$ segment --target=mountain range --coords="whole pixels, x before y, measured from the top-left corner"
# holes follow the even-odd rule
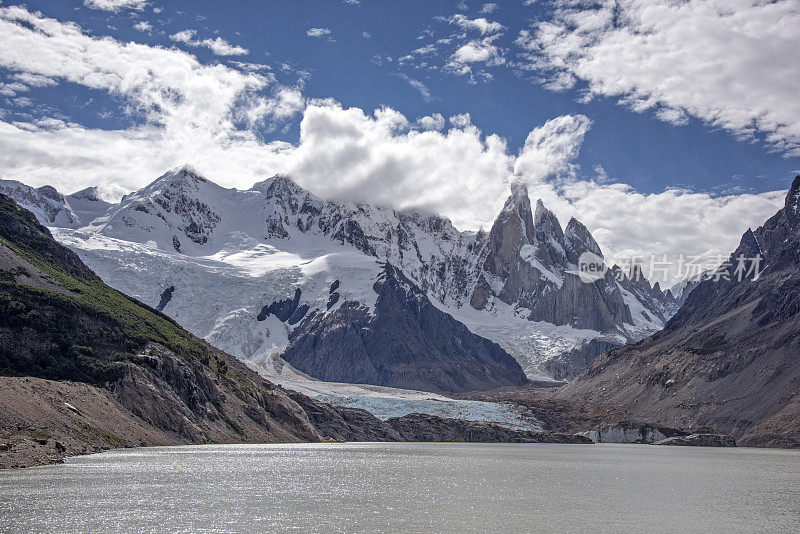
[[[58,244],[33,215],[0,193],[0,467],[20,467],[63,460],[65,456],[118,447],[204,443],[258,443],[324,441],[439,441],[586,442],[585,438],[532,431],[522,431],[491,424],[417,414],[380,420],[366,411],[329,405],[268,382],[235,358],[207,344],[180,327],[174,320],[129,296],[110,288],[70,250]]]
[[[673,295],[635,274],[609,269],[604,278],[590,285],[579,281],[577,259],[586,251],[602,257],[602,251],[586,227],[573,217],[565,227],[539,200],[533,210],[526,188],[517,183],[488,233],[459,231],[444,217],[353,203],[324,201],[286,177],[274,176],[246,190],[225,189],[185,167],[169,172],[115,204],[102,201],[93,187],[65,197],[50,186],[34,188],[12,181],[0,181],[0,190],[29,210],[110,285],[158,309],[212,345],[242,359],[266,376],[309,376],[328,381],[369,384],[439,392],[455,392],[517,385],[532,380],[569,380],[602,351],[636,341],[661,329],[686,295]]]

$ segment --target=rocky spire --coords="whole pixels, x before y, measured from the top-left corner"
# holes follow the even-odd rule
[[[511,194],[506,201],[504,206],[492,226],[487,243],[487,252],[484,269],[493,275],[503,278],[508,276],[512,264],[519,260],[519,253],[523,246],[530,244],[534,229],[533,216],[526,186],[520,182],[511,183]]]
[[[794,180],[785,201],[785,208],[788,215],[793,218],[800,219],[800,175],[797,175]]]
[[[603,257],[601,249],[587,228],[579,221],[573,217],[568,223],[565,230],[565,240],[569,261],[576,264],[580,255],[587,251],[597,255]]]
[[[506,201],[502,211],[498,216],[493,226],[493,230],[501,218],[505,224],[509,221],[507,215],[515,214],[520,220],[527,242],[527,237],[532,235],[534,224],[529,196],[527,186],[521,182],[513,182],[510,187],[511,189],[511,194]]]
[[[533,220],[537,235],[551,236],[559,242],[563,241],[563,230],[555,214],[544,206],[540,198],[537,202]]]

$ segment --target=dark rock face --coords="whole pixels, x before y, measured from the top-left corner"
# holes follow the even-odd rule
[[[297,320],[293,322],[299,321],[305,313],[304,311],[299,317],[295,317],[295,313],[298,312],[298,308],[299,300],[302,293],[298,287],[295,291],[293,298],[277,301],[263,307],[257,317],[257,321],[264,321],[270,315],[274,315],[280,320],[284,322],[288,321],[293,318]],[[305,305],[305,311],[309,308]]]
[[[402,417],[389,419],[385,422],[396,431],[404,441],[427,442],[468,442],[491,443],[499,442],[508,443],[546,443],[591,444],[591,440],[583,436],[578,435],[548,432],[517,431],[486,423],[473,422],[444,418],[421,414],[410,414]]]
[[[432,305],[426,296],[396,268],[387,263],[381,276],[374,286],[378,296],[374,315],[358,303],[346,302],[333,312],[309,317],[290,335],[290,344],[282,358],[301,371],[323,380],[373,384],[421,390],[459,392],[525,383],[526,379],[519,364],[499,346],[470,332],[465,326]]]
[[[678,436],[665,439],[654,443],[654,445],[679,446],[723,447],[736,447],[736,440],[732,437],[720,434],[700,433],[697,433],[686,436]]]
[[[608,350],[619,347],[619,342],[615,340],[607,340],[603,338],[594,339],[587,343],[562,355],[558,358],[546,362],[545,369],[552,375],[555,380],[572,380],[599,355]]]
[[[170,286],[164,290],[160,296],[160,300],[158,305],[157,305],[156,309],[163,312],[165,307],[169,303],[172,298],[175,288],[174,286]]]
[[[706,279],[694,288],[679,311],[667,324],[664,330],[639,343],[607,352],[595,360],[586,371],[559,392],[560,397],[619,406],[628,417],[679,427],[706,425],[715,427],[746,445],[800,446],[800,218],[797,207],[800,179],[799,175],[794,181],[783,209],[756,230],[746,232],[719,280]],[[757,254],[761,256],[761,274],[754,280],[752,274],[739,281],[736,271],[739,257],[752,258]]]

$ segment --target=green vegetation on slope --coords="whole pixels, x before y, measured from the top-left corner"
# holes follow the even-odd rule
[[[0,375],[25,375],[58,380],[73,380],[98,384],[118,379],[123,368],[122,362],[127,361],[150,342],[159,343],[186,360],[209,364],[209,352],[206,346],[165,315],[107,286],[71,251],[55,242],[47,229],[39,224],[31,213],[19,207],[8,197],[0,194],[0,242],[39,270],[64,291],[34,287],[24,284],[26,274],[19,269],[0,272]]]

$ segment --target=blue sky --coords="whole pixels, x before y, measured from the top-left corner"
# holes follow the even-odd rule
[[[454,45],[439,45],[436,52],[401,63],[397,60],[415,50],[459,32],[461,28],[444,20],[456,14],[496,21],[506,27],[496,44],[506,49],[506,62],[517,61],[514,41],[519,31],[530,26],[531,21],[546,20],[553,7],[542,1],[524,6],[522,1],[497,2],[497,8],[481,14],[482,2],[463,4],[432,0],[380,1],[364,0],[357,4],[328,0],[304,1],[235,1],[150,2],[145,9],[113,12],[91,9],[74,1],[29,1],[23,5],[60,20],[75,21],[91,33],[162,46],[178,46],[168,35],[194,28],[200,38],[221,37],[250,51],[246,54],[221,59],[205,48],[185,47],[203,61],[239,60],[269,65],[281,81],[292,84],[302,77],[306,97],[334,98],[347,107],[354,106],[370,111],[387,105],[410,117],[441,113],[444,117],[467,112],[482,131],[506,137],[511,151],[519,150],[531,128],[561,114],[581,113],[594,121],[577,161],[585,174],[593,175],[597,166],[602,166],[608,174],[645,192],[656,192],[670,186],[720,193],[737,189],[760,192],[784,188],[800,167],[800,159],[772,151],[759,140],[738,141],[731,133],[693,119],[679,127],[659,120],[652,111],[637,113],[618,104],[615,98],[601,97],[583,105],[578,88],[561,92],[549,91],[532,79],[532,75],[506,65],[481,68],[493,78],[489,80],[446,73],[440,70]],[[84,125],[105,128],[121,127],[138,119],[119,113],[119,103],[100,92],[62,86],[35,91],[37,98]],[[266,139],[297,141],[299,118],[277,131],[263,133]],[[307,33],[310,28],[328,29],[330,34],[312,39]],[[133,24],[144,21],[152,25],[152,32],[136,31]],[[430,96],[426,97],[409,83],[409,78],[423,84]],[[8,111],[27,111],[6,101]],[[425,60],[434,70],[419,66]]]
[[[66,192],[98,183],[111,197],[142,186],[171,166],[189,162],[223,185],[245,187],[276,172],[287,173],[319,195],[438,211],[466,229],[489,224],[514,180],[522,180],[563,218],[577,214],[612,252],[692,248],[724,250],[747,228],[771,213],[800,167],[800,105],[796,96],[800,75],[790,31],[800,20],[797,1],[697,0],[669,4],[634,0],[587,2],[514,0],[494,3],[429,0],[206,1],[114,0],[13,1],[3,0],[0,9],[0,176],[38,185],[49,182]]]

